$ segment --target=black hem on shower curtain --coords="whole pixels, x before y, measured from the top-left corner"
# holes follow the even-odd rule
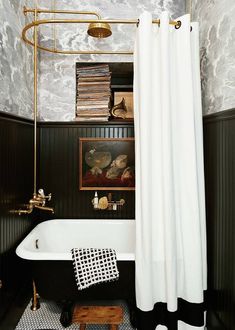
[[[156,303],[153,310],[149,311],[143,311],[137,308],[137,330],[155,330],[157,325],[162,325],[166,326],[168,330],[176,330],[178,329],[177,325],[178,321],[182,321],[187,324],[197,327],[204,327],[204,313],[206,309],[206,303],[191,303],[180,298],[178,298],[178,310],[174,312],[168,312],[166,303]]]

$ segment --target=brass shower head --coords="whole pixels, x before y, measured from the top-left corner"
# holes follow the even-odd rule
[[[109,24],[107,23],[96,22],[94,23],[90,23],[88,29],[87,33],[91,36],[93,37],[100,38],[105,38],[111,36],[112,34],[111,28]]]

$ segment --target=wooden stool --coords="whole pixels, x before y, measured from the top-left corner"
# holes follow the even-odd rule
[[[99,324],[110,325],[110,330],[118,330],[118,325],[120,325],[123,321],[123,311],[121,307],[117,306],[82,306],[76,305],[74,309],[72,320],[72,323],[80,323],[80,330],[84,330],[86,329],[86,325],[93,324]]]

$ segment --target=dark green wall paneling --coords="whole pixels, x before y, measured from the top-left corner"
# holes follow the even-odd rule
[[[2,289],[0,289],[0,319],[4,314],[8,307],[11,303],[19,289],[23,284],[25,278],[25,274],[22,261],[15,255],[15,248],[20,241],[30,229],[33,223],[30,217],[15,215],[9,212],[20,207],[29,200],[33,191],[33,127],[31,122],[26,120],[20,119],[6,115],[0,113],[0,278],[2,281]]]
[[[135,212],[134,195],[134,191],[112,191],[114,199],[118,200],[123,197],[126,201],[126,204],[121,211],[94,211],[92,207],[91,201],[94,196],[94,191],[79,191],[79,166],[78,162],[79,156],[79,137],[108,138],[125,138],[134,136],[134,128],[132,123],[110,124],[112,123],[96,124],[85,124],[57,123],[40,123],[40,185],[44,188],[46,193],[52,192],[52,198],[51,205],[55,207],[55,213],[52,217],[59,218],[128,218],[126,219],[134,218]],[[106,195],[110,191],[98,191],[99,197]],[[44,213],[43,218],[51,218],[51,214],[45,215]]]
[[[231,330],[235,329],[235,315],[234,311],[235,303],[235,238],[235,227],[234,223],[235,219],[235,110],[231,110],[204,117],[204,142],[205,164],[206,194],[207,218],[208,256],[208,278],[209,296],[211,297],[210,310],[208,314],[209,324],[213,319],[210,314],[214,313],[219,321],[222,328]],[[208,325],[213,329],[213,324]]]

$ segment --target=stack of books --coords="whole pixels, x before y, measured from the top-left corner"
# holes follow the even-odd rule
[[[77,67],[77,99],[76,120],[81,121],[108,121],[110,114],[110,107],[111,85],[111,74],[108,64],[99,64],[95,65],[82,67]]]

